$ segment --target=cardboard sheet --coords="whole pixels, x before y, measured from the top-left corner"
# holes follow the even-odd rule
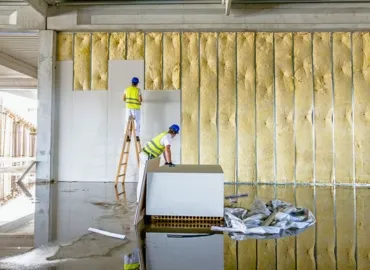
[[[370,108],[369,104],[370,96],[369,86],[370,82],[369,68],[370,64],[370,33],[353,33],[353,57],[354,103],[355,113],[354,117],[355,127],[355,149],[356,161],[355,165],[356,175],[356,183],[370,183],[370,142],[369,138],[370,130]]]
[[[218,84],[219,90],[218,103],[219,109],[218,113],[219,121],[219,163],[223,168],[226,182],[235,182],[236,156],[236,33],[219,33],[218,47],[218,68],[219,72],[218,77]]]
[[[333,33],[333,62],[334,68],[333,72],[334,76],[334,111],[335,119],[334,123],[335,153],[335,175],[336,183],[353,183],[353,151],[352,106],[352,75],[351,52],[351,33]]]
[[[285,237],[283,238],[277,239],[277,270],[295,270],[296,265],[295,256],[295,237]],[[284,201],[295,205],[294,186],[290,185],[291,186],[277,186],[277,198]]]
[[[268,240],[258,240],[257,243],[257,269],[275,270],[276,261],[275,242],[273,238]],[[270,200],[275,199],[275,190],[274,186],[263,186],[261,185],[257,187],[257,197],[266,202]]]
[[[239,269],[251,270],[255,270],[257,265],[256,257],[257,247],[257,240],[252,239],[245,241],[238,241],[238,263]],[[237,194],[243,194],[248,193],[248,197],[240,198],[239,197],[237,207],[241,207],[246,209],[250,209],[253,203],[254,199],[256,195],[256,187],[251,185],[239,185],[237,188]]]
[[[274,163],[274,100],[273,69],[273,33],[257,33],[256,38],[256,119],[257,124],[256,128],[257,138],[257,178],[258,182],[275,182]]]
[[[321,183],[329,183],[334,181],[333,164],[333,124],[332,120],[333,112],[332,83],[332,51],[330,37],[330,33],[315,33],[313,39],[313,58],[314,66],[315,110],[315,125],[316,155],[316,182]]]
[[[57,34],[57,61],[64,61],[73,60],[73,52],[72,48],[73,42],[73,34],[71,33],[67,33],[61,32]]]
[[[199,77],[199,52],[198,48],[199,37],[198,33],[182,33],[182,69],[181,67],[182,80],[181,92],[182,98],[182,124],[181,159],[182,164],[198,164],[198,150],[199,152],[198,143],[199,143],[198,136],[198,113]]]
[[[332,187],[316,187],[316,217],[317,221],[316,225],[317,229],[317,243],[316,241],[317,264],[320,265],[320,268],[329,270],[333,269],[334,270],[336,269],[335,248],[335,234],[334,211],[334,192]]]
[[[199,138],[200,164],[217,164],[217,151],[218,147],[217,134],[217,33],[201,33],[200,36],[200,117]]]
[[[356,269],[355,251],[356,227],[355,221],[351,218],[355,216],[354,209],[354,192],[353,188],[349,187],[336,187],[336,225],[337,231],[337,259],[338,269]]]
[[[109,60],[125,60],[126,58],[126,33],[121,32],[118,32],[114,33],[110,33],[109,52]]]
[[[92,85],[91,90],[108,90],[108,33],[93,33],[92,36],[92,67],[91,65],[92,71]]]
[[[145,90],[162,90],[162,52],[163,54],[162,45],[162,33],[153,32],[145,34]]]
[[[313,182],[313,140],[312,129],[313,95],[312,72],[312,62],[311,33],[294,33],[294,72],[295,94],[295,123],[296,145],[296,182],[301,182],[308,183]]]
[[[143,60],[144,58],[144,33],[140,32],[130,32],[128,33],[127,34],[127,60]]]
[[[237,126],[238,139],[237,143],[238,149],[238,177],[237,182],[256,182],[256,153],[255,148],[256,144],[255,131],[256,133],[255,120],[256,115],[255,110],[255,53],[254,55],[255,49],[254,43],[255,39],[255,33],[237,33],[237,90],[238,94],[237,107],[238,109],[237,114],[238,128]]]
[[[90,81],[91,61],[91,33],[76,33],[74,36],[74,85],[73,90],[87,90],[91,89]]]
[[[370,203],[369,205],[370,197],[370,193],[368,188],[357,188],[357,192],[356,196],[357,202],[356,201],[357,213],[357,269],[370,269],[369,250],[370,252],[370,234],[369,230],[370,226],[370,220],[368,214],[370,211]]]
[[[163,33],[163,90],[173,90],[180,89],[180,53],[181,49],[180,38],[180,33],[176,32]]]
[[[315,256],[314,252],[315,246],[315,226],[308,229],[303,233],[297,236],[297,269],[315,269]],[[314,188],[310,186],[296,186],[296,204],[302,207],[307,208],[315,215],[314,211],[315,207],[315,203],[314,199],[313,190]]]
[[[295,155],[294,146],[294,96],[293,73],[293,63],[292,58],[293,54],[292,41],[292,33],[274,33],[275,43],[275,75],[276,117],[276,181],[279,182],[294,182]]]

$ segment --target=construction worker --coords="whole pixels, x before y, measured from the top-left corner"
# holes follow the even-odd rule
[[[131,86],[125,89],[123,97],[123,99],[126,103],[126,122],[128,122],[131,115],[135,120],[135,124],[136,130],[137,141],[140,141],[140,110],[142,102],[142,91],[137,87],[139,83],[139,79],[137,77],[133,77],[131,82]],[[130,141],[130,139],[129,134],[125,140]]]
[[[172,139],[180,132],[180,127],[175,124],[170,126],[168,131],[163,132],[159,134],[146,144],[143,148],[140,154],[140,161],[139,178],[137,190],[137,203],[139,200],[140,194],[143,178],[142,180],[146,162],[150,159],[158,158],[164,151],[165,165],[171,167],[175,167],[175,164],[172,163],[171,148],[170,150]]]

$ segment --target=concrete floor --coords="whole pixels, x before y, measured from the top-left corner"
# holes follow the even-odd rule
[[[369,262],[363,259],[368,245],[360,240],[367,235],[362,228],[370,223],[362,211],[366,211],[363,202],[370,198],[370,188],[357,188],[356,192],[350,187],[338,187],[334,190],[327,187],[311,187],[277,186],[225,185],[225,195],[248,192],[250,197],[239,199],[237,205],[247,207],[252,202],[255,195],[265,200],[276,198],[296,202],[301,206],[308,207],[317,216],[317,224],[296,237],[292,237],[276,240],[251,240],[239,242],[231,241],[227,235],[218,235],[200,240],[179,239],[175,240],[168,238],[169,230],[164,229],[137,234],[133,225],[133,220],[136,207],[136,183],[126,183],[126,195],[117,198],[113,183],[60,182],[51,186],[51,190],[53,205],[51,209],[51,239],[48,245],[29,251],[20,249],[21,255],[10,257],[4,257],[15,253],[4,252],[6,246],[15,248],[15,241],[8,238],[9,242],[0,240],[0,269],[123,269],[125,255],[144,244],[146,248],[143,257],[146,261],[146,269],[174,269],[174,264],[179,269],[194,269],[194,264],[201,265],[201,269],[303,269],[301,265],[308,265],[304,269],[327,268],[338,268],[357,269],[367,269]],[[127,235],[125,241],[87,232],[89,227]],[[22,246],[22,239],[18,236],[18,244]],[[269,268],[262,267],[266,262]],[[347,256],[341,256],[344,251]],[[360,196],[356,199],[353,195]],[[141,235],[139,240],[136,235]],[[18,235],[23,233],[21,229]]]

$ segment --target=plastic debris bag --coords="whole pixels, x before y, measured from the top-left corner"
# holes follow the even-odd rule
[[[273,200],[266,203],[256,197],[250,210],[239,208],[225,208],[224,214],[226,226],[224,227],[219,227],[213,226],[211,229],[215,231],[222,231],[229,232],[230,237],[235,240],[241,240],[253,238],[258,239],[267,239],[295,235],[315,224],[316,220],[311,211],[305,208],[297,207],[289,203],[279,200]],[[266,221],[269,225],[263,225]]]

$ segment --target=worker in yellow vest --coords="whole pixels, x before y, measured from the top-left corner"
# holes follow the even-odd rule
[[[135,119],[135,123],[137,140],[140,141],[140,110],[143,99],[142,98],[142,91],[137,87],[139,83],[139,79],[137,77],[133,77],[131,83],[132,81],[132,85],[130,87],[126,88],[124,92],[123,99],[126,103],[126,122],[128,122],[130,116],[131,116]],[[130,142],[130,138],[128,135],[126,139],[126,140]]]
[[[170,126],[168,131],[163,132],[159,134],[150,141],[146,143],[141,152],[140,156],[139,179],[137,189],[137,203],[139,200],[143,178],[144,169],[145,169],[146,162],[150,159],[158,158],[164,152],[165,165],[168,165],[170,167],[175,167],[175,164],[172,163],[171,148],[172,139],[179,133],[180,129],[178,125],[174,124]]]

